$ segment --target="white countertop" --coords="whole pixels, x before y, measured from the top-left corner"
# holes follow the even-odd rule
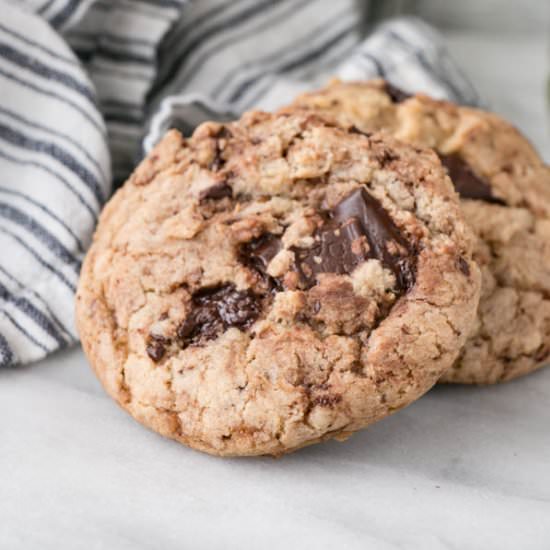
[[[142,428],[107,398],[88,367],[80,349],[72,349],[29,367],[0,371],[0,549],[138,549],[167,550],[304,548],[329,549],[452,549],[547,550],[550,546],[550,368],[499,387],[480,388],[439,386],[414,405],[342,443],[333,442],[312,447],[278,460],[266,458],[221,460],[189,450]],[[527,36],[502,38],[449,33],[450,47],[495,110],[507,115],[530,136],[549,160],[549,145],[542,84],[547,70],[542,38]]]
[[[1,450],[0,455],[0,548],[83,549],[266,549],[270,548],[365,549],[500,549],[542,550],[550,548],[550,368],[501,387],[479,388],[444,386],[438,387],[409,408],[352,437],[347,443],[329,442],[276,460],[271,458],[222,460],[192,451],[142,428],[105,396],[78,349],[60,354],[32,367],[0,373]]]

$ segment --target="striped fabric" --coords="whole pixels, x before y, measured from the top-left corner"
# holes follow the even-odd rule
[[[0,367],[29,362],[76,341],[72,303],[80,266],[101,208],[109,196],[112,184],[121,182],[144,153],[154,145],[168,128],[177,127],[188,135],[199,122],[208,119],[227,120],[254,106],[270,110],[290,100],[296,93],[322,84],[336,74],[345,79],[361,79],[382,75],[406,90],[421,90],[472,105],[479,101],[475,91],[455,66],[434,31],[417,19],[390,20],[364,38],[361,31],[373,2],[350,0],[0,0],[0,265]]]

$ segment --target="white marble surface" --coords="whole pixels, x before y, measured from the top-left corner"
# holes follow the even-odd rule
[[[492,388],[438,387],[413,406],[353,437],[345,444],[334,442],[310,448],[281,459],[221,460],[194,452],[141,428],[105,396],[79,349],[72,349],[30,367],[0,372],[0,549],[14,549],[230,549],[312,548],[321,549],[452,549],[547,550],[550,546],[550,368],[515,382]],[[546,64],[542,37],[524,35],[504,38],[450,32],[448,36],[453,51],[492,105],[519,125],[548,156],[547,118],[542,96]]]
[[[344,444],[333,442],[307,449],[282,459],[217,459],[186,449],[142,428],[106,398],[78,349],[58,355],[36,366],[0,374],[1,449],[0,454],[0,548],[85,549],[253,549],[286,548],[351,549],[452,549],[547,550],[550,545],[550,369],[497,388],[438,387],[411,407],[357,435]]]

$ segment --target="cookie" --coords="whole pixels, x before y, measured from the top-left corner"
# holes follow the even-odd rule
[[[530,372],[548,363],[550,354],[550,171],[527,140],[512,126],[494,114],[433,99],[423,95],[412,96],[382,81],[345,83],[335,81],[325,89],[299,97],[287,111],[316,112],[338,124],[365,132],[383,131],[407,143],[434,148],[448,171],[461,198],[463,212],[478,238],[474,256],[482,271],[482,293],[477,318],[471,335],[458,360],[441,380],[449,382],[488,384],[512,379]]]
[[[317,117],[296,115],[278,116],[256,112],[228,125],[205,123],[188,140],[172,130],[141,164],[105,208],[82,271],[77,300],[78,325],[85,352],[107,392],[135,418],[150,428],[199,450],[218,455],[277,455],[330,438],[343,438],[405,406],[426,392],[455,361],[476,313],[481,275],[471,256],[474,238],[464,221],[451,182],[432,151],[414,149],[395,141],[334,128]]]

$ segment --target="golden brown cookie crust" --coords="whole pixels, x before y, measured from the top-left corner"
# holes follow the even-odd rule
[[[454,362],[475,316],[480,284],[479,270],[470,257],[474,239],[461,214],[455,191],[433,152],[415,149],[391,140],[344,131],[308,115],[272,115],[252,111],[235,124],[205,123],[187,140],[175,131],[169,132],[104,209],[94,240],[84,263],[77,298],[77,319],[84,350],[107,392],[136,419],[156,431],[202,451],[218,455],[277,455],[329,438],[343,438],[405,406],[426,392]],[[381,207],[405,241],[386,242],[392,254],[402,254],[405,262],[414,257],[414,277],[400,285],[398,278],[402,265],[371,257],[354,265],[350,273],[314,273],[312,277],[300,276],[295,265],[301,253],[314,268],[323,258],[307,256],[321,230],[334,223],[343,201],[360,193]],[[263,267],[258,252],[267,236],[278,241],[278,250]],[[222,300],[225,314],[237,325],[222,328],[210,300]],[[361,236],[347,253],[353,263],[363,251],[373,252]],[[326,237],[339,239],[344,226]]]
[[[479,238],[474,255],[482,271],[482,295],[476,322],[472,334],[458,360],[441,380],[448,382],[488,384],[508,380],[533,371],[549,362],[550,356],[550,171],[528,141],[511,125],[494,114],[433,99],[421,94],[410,97],[392,97],[392,91],[382,80],[367,82],[334,82],[322,90],[300,96],[286,111],[315,112],[344,127],[354,126],[364,132],[383,131],[402,141],[418,146],[434,148],[440,155],[460,159],[489,186],[493,201],[462,198],[462,207],[467,220]]]

